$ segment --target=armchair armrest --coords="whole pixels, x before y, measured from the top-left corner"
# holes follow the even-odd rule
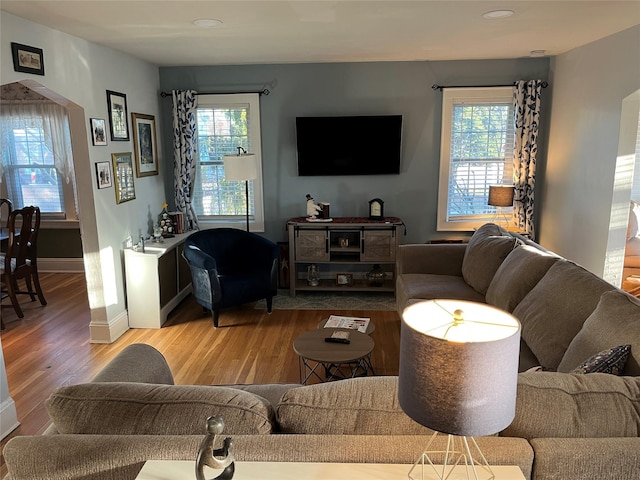
[[[132,344],[126,347],[107,364],[92,380],[92,382],[130,382],[174,385],[174,380],[170,368],[164,356],[152,346],[145,344]]]
[[[191,273],[193,294],[198,301],[208,309],[213,309],[213,304],[221,298],[221,287],[218,275],[217,263],[214,258],[197,247],[193,245],[185,245],[182,255],[189,265]]]
[[[455,275],[462,276],[462,264],[467,244],[407,244],[398,246],[397,257],[397,269],[398,275],[419,273],[426,274]]]

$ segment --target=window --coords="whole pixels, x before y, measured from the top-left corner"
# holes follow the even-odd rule
[[[2,132],[4,178],[2,185],[1,195],[11,200],[14,210],[31,205],[39,206],[44,218],[55,219],[76,218],[73,182],[67,183],[56,166],[55,155],[62,150],[64,156],[71,156],[69,125],[65,109],[57,105],[27,105],[7,108],[3,111],[1,128]]]
[[[238,154],[237,147],[242,147],[248,152],[256,154],[258,161],[258,178],[249,182],[249,211],[251,230],[264,231],[264,215],[263,210],[259,98],[258,94],[234,94],[232,95],[199,95],[197,113],[198,144],[197,167],[192,203],[201,224],[209,223],[218,226],[243,226],[246,221],[246,199],[245,182],[225,180],[224,174],[223,155]]]
[[[470,231],[491,219],[496,214],[496,207],[487,205],[490,184],[513,184],[514,115],[512,87],[494,87],[490,88],[466,88],[444,89],[443,96],[442,130],[437,230],[459,230]],[[503,213],[510,214],[511,209],[504,208]]]

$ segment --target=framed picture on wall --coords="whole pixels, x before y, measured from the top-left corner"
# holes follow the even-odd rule
[[[100,189],[112,187],[112,175],[111,164],[107,161],[102,162],[98,162],[95,164],[96,172],[96,176],[98,189]]]
[[[132,113],[133,134],[134,142],[136,166],[136,177],[142,177],[158,174],[158,163],[156,133],[155,117],[151,115]]]
[[[21,72],[44,76],[44,66],[43,49],[38,48],[11,42],[14,70],[18,72]]]
[[[106,129],[106,123],[104,119],[90,118],[91,134],[93,146],[107,146]]]
[[[114,141],[128,141],[129,137],[127,105],[126,100],[126,95],[118,92],[107,90],[107,102],[110,126],[111,140]]]
[[[116,204],[118,204],[135,199],[135,192],[134,177],[132,157],[132,152],[127,152],[125,153],[116,153],[112,154],[112,160],[113,176],[115,183]]]

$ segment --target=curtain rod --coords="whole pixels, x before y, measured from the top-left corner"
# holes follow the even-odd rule
[[[258,91],[246,91],[224,92],[199,92],[195,95],[206,95],[227,94],[251,94],[253,93],[261,95],[265,95],[265,96],[270,94],[270,90],[266,89]],[[164,91],[159,94],[163,98],[172,96],[172,92],[164,92]]]
[[[482,88],[505,87],[515,86],[514,84],[504,85],[486,85],[478,86],[458,85],[454,85],[446,86],[435,84],[431,86],[433,90],[439,90],[441,91],[446,88],[474,88],[478,87]],[[548,82],[544,81],[541,84],[542,88],[548,88]]]

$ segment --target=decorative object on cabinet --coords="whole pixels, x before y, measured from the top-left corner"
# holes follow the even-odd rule
[[[351,274],[343,273],[339,273],[337,274],[336,275],[336,285],[341,286],[348,286],[353,284],[353,275]]]
[[[150,115],[131,113],[132,120],[135,156],[136,160],[136,177],[150,176],[158,174],[158,161],[157,146],[155,117]]]
[[[384,285],[384,282],[387,275],[386,274],[379,264],[374,264],[371,270],[367,271],[366,277],[368,282],[370,286],[380,287]]]
[[[96,177],[98,189],[108,188],[113,186],[112,180],[111,165],[107,160],[103,162],[96,162],[95,165],[96,173]]]
[[[132,154],[131,152],[127,152],[123,153],[116,153],[112,154],[113,177],[115,181],[115,185],[116,203],[119,204],[136,198],[135,194],[134,175],[133,171]]]
[[[397,246],[400,242],[398,228],[403,225],[401,219],[394,217],[385,217],[379,221],[370,220],[365,217],[352,217],[334,218],[331,223],[321,224],[310,222],[307,217],[291,218],[287,223],[289,243],[289,270],[290,274],[289,289],[291,296],[295,296],[297,291],[335,291],[339,290],[395,292],[395,267]],[[367,274],[376,263],[386,273],[382,286],[373,286],[368,281]],[[319,281],[318,286],[310,286],[307,281],[308,267],[313,264],[317,266]],[[337,274],[348,274],[352,276],[349,282],[337,283]]]
[[[158,224],[162,231],[162,236],[166,238],[170,238],[174,236],[174,230],[173,219],[167,210],[168,205],[165,201],[162,206],[162,210],[159,216]]]
[[[380,220],[384,217],[384,213],[383,208],[384,202],[379,198],[375,198],[369,201],[369,219],[376,220]]]
[[[308,219],[318,219],[319,213],[321,217],[322,210],[322,206],[316,203],[314,199],[310,194],[306,194],[306,211]]]
[[[92,142],[93,146],[107,146],[106,131],[106,123],[104,119],[94,118],[90,118],[90,122]]]
[[[29,46],[13,42],[11,42],[11,46],[12,50],[14,71],[27,73],[45,76],[44,67],[43,49]]]
[[[414,468],[424,476],[424,468],[428,463],[433,466],[429,448],[439,431],[449,435],[445,457],[445,465],[435,470],[438,479],[446,479],[454,470],[468,473],[465,477],[478,479],[477,470],[482,470],[493,478],[493,473],[473,437],[495,434],[509,426],[515,417],[520,339],[520,325],[517,319],[508,313],[492,306],[475,302],[454,300],[431,300],[412,304],[402,313],[398,400],[405,413],[418,423],[435,431],[422,454],[409,472],[409,479]]]
[[[237,146],[238,153],[234,155],[223,155],[225,180],[230,181],[245,181],[245,198],[246,220],[246,231],[249,232],[249,180],[257,179],[257,159],[255,154],[247,152],[242,146]]]
[[[129,141],[129,132],[128,127],[126,95],[115,91],[107,90],[106,93],[110,126],[111,140],[114,141]]]
[[[317,266],[318,265],[312,264],[308,266],[307,271],[307,284],[310,286],[314,287],[319,285],[319,276]]]

